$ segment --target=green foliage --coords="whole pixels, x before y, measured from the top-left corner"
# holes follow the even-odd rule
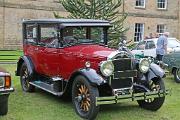
[[[94,19],[100,19],[107,20],[111,22],[112,26],[109,31],[109,43],[111,47],[117,47],[117,46],[121,39],[120,39],[124,34],[124,32],[128,30],[123,27],[123,23],[127,16],[127,14],[119,10],[122,5],[123,0],[59,0],[59,1],[63,6],[70,14],[68,17],[69,18],[75,18]],[[57,14],[57,13],[53,13],[56,18],[63,18]]]

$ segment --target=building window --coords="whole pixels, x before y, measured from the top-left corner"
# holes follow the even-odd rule
[[[144,37],[144,24],[142,23],[135,23],[135,31],[134,38],[134,42],[138,42],[142,40]]]
[[[157,32],[160,36],[161,35],[165,32],[166,28],[167,27],[163,24],[159,24],[158,26],[157,24]]]
[[[167,0],[157,0],[157,5],[158,9],[166,9],[167,7]]]
[[[138,7],[145,8],[145,0],[136,0],[136,5],[134,6]]]

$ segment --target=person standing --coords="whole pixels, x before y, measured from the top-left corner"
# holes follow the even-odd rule
[[[157,43],[156,54],[156,58],[158,61],[162,61],[163,57],[167,52],[167,46],[168,40],[167,39],[169,35],[169,32],[166,32],[158,38]]]

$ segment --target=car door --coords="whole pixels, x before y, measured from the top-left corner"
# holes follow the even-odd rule
[[[144,56],[149,57],[154,57],[155,59],[156,55],[156,49],[155,42],[152,40],[150,40],[146,42],[144,53]]]
[[[24,45],[23,43],[24,54],[25,56],[29,56],[32,61],[36,71],[39,71],[37,72],[41,71],[40,68],[38,53],[39,52],[38,49],[39,46],[37,44],[38,39],[37,30],[37,24],[33,23],[35,24],[23,24],[24,34],[23,32],[24,36]]]
[[[58,76],[59,69],[58,62],[59,57],[58,50],[58,34],[57,25],[55,24],[47,24],[45,25],[41,24],[40,26],[39,24],[40,35],[40,39],[38,44],[39,46],[38,51],[39,59],[39,63],[41,68],[42,74],[50,77],[54,76]]]
[[[146,41],[142,41],[140,42],[139,42],[135,48],[131,51],[133,55],[135,55],[136,58],[139,58],[144,57],[144,52]]]

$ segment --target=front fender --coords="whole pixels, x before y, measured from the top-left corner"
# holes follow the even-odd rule
[[[107,82],[103,79],[104,78],[100,76],[96,71],[96,70],[90,68],[86,68],[84,69],[80,69],[78,72],[86,77],[91,84],[92,85],[99,86]]]
[[[34,72],[34,66],[30,57],[26,56],[21,56],[18,62],[17,63],[17,67],[16,76],[19,76],[20,74],[20,70],[23,63],[25,63],[27,66],[29,73],[30,76],[32,76]]]
[[[142,80],[150,80],[154,78],[158,78],[156,77],[161,78],[165,77],[165,73],[163,69],[158,65],[154,63],[151,63],[149,71],[145,74],[143,75]]]

